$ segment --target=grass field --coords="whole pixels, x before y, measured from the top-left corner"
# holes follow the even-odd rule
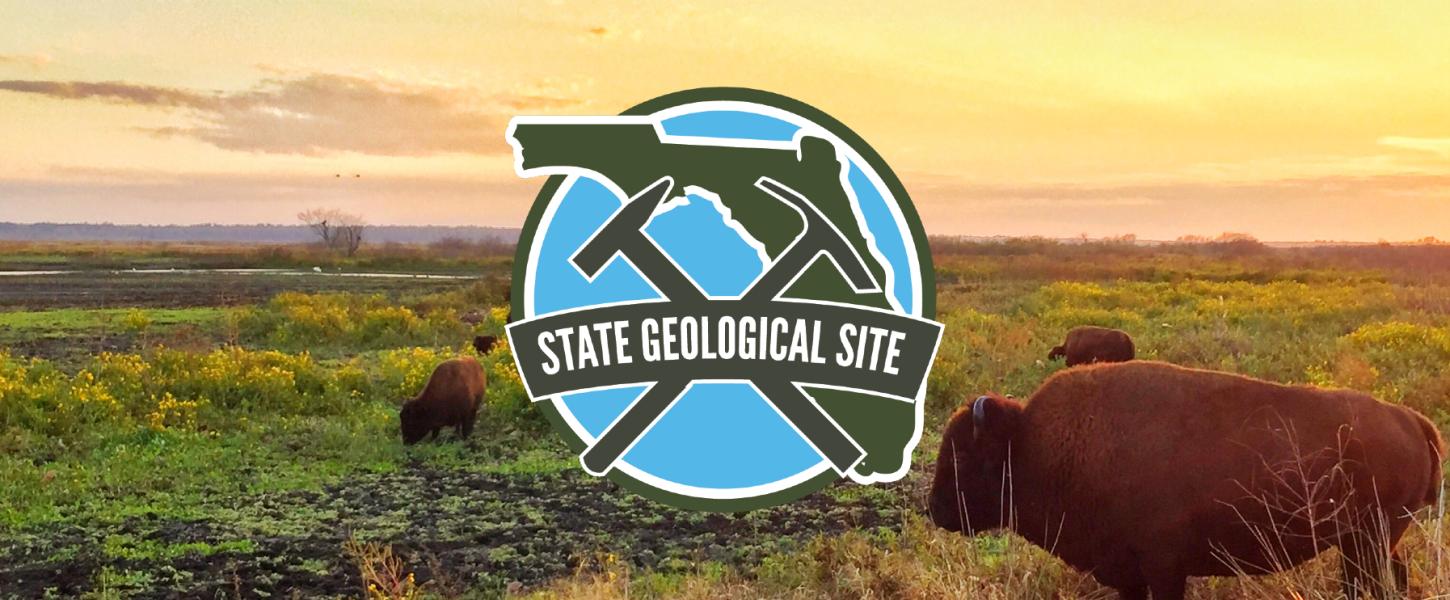
[[[502,257],[432,256],[423,248],[331,267],[469,273],[477,280],[392,280],[204,274],[36,275],[0,280],[0,381],[0,597],[346,597],[735,598],[1106,598],[1112,594],[1014,536],[963,537],[934,529],[923,515],[921,499],[943,419],[963,400],[989,390],[1025,397],[1061,364],[1043,360],[1068,327],[1087,323],[1131,331],[1143,357],[1282,381],[1354,388],[1419,409],[1444,427],[1450,420],[1450,247],[1271,248],[1246,243],[1153,247],[1025,241],[991,244],[937,241],[938,317],[948,328],[928,385],[926,433],[907,479],[887,486],[837,485],[788,506],[727,516],[665,509],[586,475],[525,400],[506,345],[482,359],[489,374],[488,410],[471,440],[404,448],[397,434],[397,405],[420,388],[434,363],[467,352],[472,334],[499,332],[508,260]],[[106,268],[163,259],[187,267],[311,267],[300,249],[284,264],[255,249],[125,247],[103,249],[0,246],[0,269]],[[1193,598],[1332,598],[1338,596],[1337,560],[1328,555],[1290,574],[1194,581]],[[1407,540],[1414,596],[1450,595],[1450,537],[1440,520],[1428,515]],[[197,277],[233,291],[225,296],[198,292]],[[458,317],[473,310],[484,318],[473,326]],[[86,296],[88,286],[126,292]]]

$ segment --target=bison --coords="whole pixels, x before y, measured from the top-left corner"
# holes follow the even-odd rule
[[[994,395],[982,396],[952,415],[942,438],[929,499],[930,518],[937,526],[966,534],[1008,528],[1117,591],[1126,600],[1182,600],[1187,577],[1269,573],[1294,567],[1332,546],[1341,549],[1346,594],[1350,599],[1373,591],[1386,598],[1385,569],[1403,590],[1406,571],[1394,549],[1416,510],[1437,502],[1444,445],[1436,428],[1421,414],[1353,391],[1282,385],[1232,374],[1141,361],[1088,366],[1054,373],[1024,404]]]
[[[480,356],[486,355],[492,350],[498,339],[493,335],[474,336],[472,344],[475,349]]]
[[[421,440],[430,433],[435,440],[442,428],[453,427],[460,438],[466,438],[471,434],[486,388],[486,376],[480,364],[472,356],[446,360],[435,368],[424,389],[418,396],[403,403],[400,415],[401,432],[404,444],[411,445]]]
[[[1064,344],[1052,348],[1048,355],[1049,362],[1065,356],[1068,367],[1099,362],[1125,362],[1135,359],[1135,349],[1131,336],[1120,330],[1091,326],[1079,326],[1069,331]]]

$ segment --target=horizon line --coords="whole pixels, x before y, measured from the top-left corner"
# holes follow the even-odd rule
[[[1139,238],[1133,233],[1096,236],[1079,235],[1062,237],[1039,234],[952,234],[927,232],[927,238],[957,238],[976,242],[1037,239],[1063,243],[1117,242],[1141,245],[1221,243],[1233,240],[1219,240],[1197,234],[1185,234],[1181,237],[1197,236],[1206,238],[1201,240]],[[0,221],[0,226],[74,226],[128,228],[179,228],[202,227],[229,228],[262,227],[307,228],[307,224],[266,222],[246,223],[171,223],[157,224],[135,223],[37,221]],[[1248,235],[1253,241],[1268,245],[1374,245],[1378,244],[1407,245],[1430,243],[1450,243],[1435,236],[1422,236],[1414,239],[1392,240],[1383,239],[1367,240],[1317,239],[1309,240],[1268,240],[1238,232],[1220,232],[1224,234]],[[117,242],[138,243],[145,242],[168,243],[175,242],[253,244],[275,244],[283,242],[265,241],[209,240],[165,240],[51,239],[16,239],[0,237],[0,241],[65,242]],[[523,226],[493,225],[393,224],[370,224],[366,227],[384,227],[430,229],[485,229],[521,232]]]

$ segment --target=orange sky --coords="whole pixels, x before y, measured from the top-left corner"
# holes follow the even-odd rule
[[[515,178],[502,129],[513,114],[612,114],[644,99],[683,88],[728,85],[762,88],[799,98],[838,117],[867,139],[900,174],[933,234],[1074,236],[1134,233],[1146,239],[1241,230],[1269,240],[1450,238],[1450,18],[1450,3],[1110,2],[1106,3],[954,2],[908,8],[873,2],[667,3],[644,10],[632,2],[236,3],[50,5],[0,1],[0,221],[223,222],[288,222],[303,208],[324,204],[358,212],[374,223],[519,225],[540,182]]]

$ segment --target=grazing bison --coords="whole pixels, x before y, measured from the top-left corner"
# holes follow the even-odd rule
[[[486,376],[480,364],[470,356],[445,361],[435,368],[424,389],[418,396],[404,403],[400,413],[401,430],[404,443],[410,446],[431,433],[435,440],[442,428],[453,427],[459,437],[466,437],[471,434],[486,387]]]
[[[1049,362],[1065,356],[1067,366],[1100,362],[1125,362],[1135,359],[1135,349],[1131,337],[1126,333],[1119,330],[1093,326],[1079,326],[1069,331],[1064,344],[1054,347],[1048,355]]]
[[[1281,385],[1231,374],[1139,361],[1064,370],[1052,376],[1023,404],[993,395],[983,396],[953,415],[943,435],[930,496],[930,516],[937,526],[969,534],[1006,527],[1119,592],[1124,600],[1181,600],[1187,577],[1266,573],[1290,568],[1335,545],[1342,551],[1346,595],[1356,599],[1384,584],[1386,568],[1403,590],[1406,567],[1393,552],[1414,511],[1437,502],[1443,445],[1435,426],[1417,412],[1352,391]]]
[[[495,336],[489,335],[483,336],[474,336],[473,345],[477,352],[480,356],[487,355],[492,349],[496,343],[497,340]]]

